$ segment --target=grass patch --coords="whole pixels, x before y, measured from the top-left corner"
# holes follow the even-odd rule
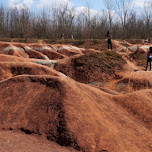
[[[74,61],[75,76],[78,80],[76,81],[84,82],[88,83],[98,81],[106,81],[115,78],[116,74],[116,72],[118,72],[123,69],[123,66],[126,62],[120,55],[115,52],[111,51],[112,52],[106,51],[101,51],[103,52],[89,53],[84,55],[78,58],[75,58]]]
[[[90,53],[82,56],[78,58],[77,57],[74,61],[74,63],[76,70],[81,71],[83,70],[81,69],[90,69],[92,71],[93,69],[93,71],[97,69],[101,69],[99,70],[103,72],[109,71],[113,71],[113,72],[117,70],[121,70],[123,66],[126,62],[123,59],[118,53],[111,51],[112,52],[107,51],[103,51],[103,52]]]

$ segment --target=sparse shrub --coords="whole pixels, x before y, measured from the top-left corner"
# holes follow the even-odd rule
[[[96,69],[96,67],[100,68],[100,70],[105,71],[109,71],[109,70],[113,71],[122,69],[122,65],[123,66],[125,62],[119,54],[115,52],[111,51],[112,52],[108,51],[102,51],[104,52],[90,53],[85,55],[80,57],[81,58],[76,58],[74,61],[75,67],[78,69],[83,67],[87,67],[92,69]]]
[[[100,78],[100,80],[104,79],[108,79],[108,77],[114,77],[115,73],[123,69],[123,65],[126,63],[123,59],[118,53],[111,51],[112,52],[106,51],[102,51],[104,52],[89,53],[82,56],[78,58],[74,59],[74,65],[76,76],[76,77],[80,77],[83,79],[82,82],[85,78],[87,80],[84,81],[89,82],[98,81]]]

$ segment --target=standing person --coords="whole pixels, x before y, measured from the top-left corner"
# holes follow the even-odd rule
[[[151,55],[152,51],[152,47],[151,46],[147,52],[147,62],[145,71],[146,71],[148,67],[148,63],[150,63],[150,71],[151,69],[151,60],[152,56]]]
[[[61,39],[64,39],[64,34],[61,34]]]
[[[108,48],[110,51],[110,46],[112,51],[112,44],[111,40],[112,36],[110,31],[108,31],[107,33],[107,37],[108,41],[107,39],[108,44]]]

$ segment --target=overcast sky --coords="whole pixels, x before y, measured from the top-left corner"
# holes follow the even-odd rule
[[[58,4],[60,4],[64,2],[69,3],[70,5],[75,7],[79,11],[85,7],[89,6],[89,7],[92,11],[92,12],[96,13],[97,12],[101,12],[101,11],[106,9],[104,4],[104,0],[0,0],[0,3],[8,6],[11,7],[17,6],[22,7],[25,5],[35,10],[35,9],[39,9],[43,7],[48,6],[52,4],[52,2],[54,2]],[[133,0],[131,1],[134,2],[134,6],[137,8],[142,8],[144,4],[144,1],[146,2],[151,1],[152,3],[152,0]]]

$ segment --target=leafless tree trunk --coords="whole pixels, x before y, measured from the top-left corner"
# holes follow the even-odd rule
[[[123,38],[126,38],[126,25],[128,17],[129,14],[132,8],[132,4],[131,6],[132,2],[132,0],[115,0],[115,7],[116,5],[115,9],[116,13],[117,13],[120,19],[123,30],[124,35]]]
[[[151,30],[150,24],[152,19],[152,2],[147,2],[146,4],[145,2],[144,9],[144,15],[143,15],[145,22],[146,26],[145,33],[146,31],[146,35],[144,36],[149,37],[150,37],[151,33],[152,33]]]
[[[112,27],[112,23],[114,14],[114,1],[112,0],[104,0],[107,11],[108,20],[109,24],[109,28],[111,31]]]
[[[5,11],[3,6],[1,4],[0,9],[0,33],[1,37],[4,33],[3,34],[4,28],[4,23]]]
[[[0,37],[19,38],[24,38],[25,42],[29,38],[36,38],[51,39],[55,40],[57,39],[61,39],[61,35],[64,34],[64,38],[87,39],[95,38],[93,39],[101,38],[105,39],[107,30],[111,29],[113,33],[113,38],[124,38],[122,39],[131,38],[143,38],[151,36],[152,32],[152,3],[149,3],[143,7],[143,14],[136,15],[136,10],[132,11],[131,0],[104,0],[107,10],[102,12],[103,13],[93,16],[91,13],[90,5],[88,2],[86,7],[86,11],[82,12],[78,14],[76,13],[76,9],[72,7],[65,3],[60,6],[52,5],[49,7],[52,9],[47,9],[45,8],[40,11],[34,13],[30,9],[26,8],[12,8],[0,6]],[[116,15],[119,19],[115,19]],[[143,18],[140,17],[143,15]]]
[[[26,43],[30,34],[30,19],[31,15],[29,9],[28,8],[24,8],[20,10],[20,26],[21,32],[20,30],[21,34],[20,32],[21,36],[22,37],[23,37]]]

